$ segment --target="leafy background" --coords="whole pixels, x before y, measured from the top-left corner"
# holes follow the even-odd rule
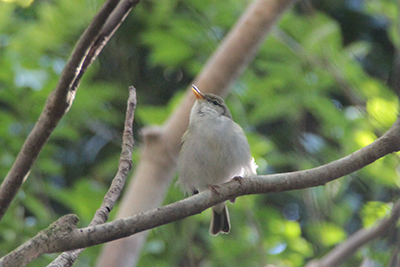
[[[398,3],[393,0],[372,1],[325,1],[301,1],[285,14],[271,33],[254,60],[233,86],[227,102],[235,119],[245,130],[261,174],[287,172],[315,167],[342,157],[370,143],[387,130],[397,117],[399,106],[394,65],[399,44],[398,25]],[[128,86],[132,84],[138,89],[138,105],[135,120],[135,137],[138,141],[134,154],[134,163],[139,160],[140,137],[138,131],[146,125],[161,124],[178,104],[183,92],[203,66],[250,1],[149,0],[139,3],[83,79],[75,101],[70,111],[63,119],[42,152],[30,175],[0,225],[0,254],[5,255],[65,213],[76,213],[80,218],[80,227],[87,225],[116,172],[120,148]],[[232,231],[229,235],[214,237],[208,236],[209,211],[187,219],[152,230],[137,266],[259,266],[269,264],[279,266],[302,266],[309,260],[323,255],[362,227],[368,227],[390,212],[392,202],[399,198],[399,157],[394,153],[353,174],[322,187],[274,194],[241,197],[230,207]],[[2,0],[0,7],[0,176],[5,177],[25,139],[42,110],[49,92],[55,87],[61,71],[77,40],[103,2],[95,0],[20,1]],[[345,266],[357,266],[367,256],[380,266],[387,265],[397,242],[397,232],[389,238],[376,240],[361,249]],[[94,266],[101,246],[86,249],[74,266]],[[184,197],[179,189],[172,185],[165,200],[169,204]],[[28,266],[41,266],[50,262],[56,255],[45,255]]]

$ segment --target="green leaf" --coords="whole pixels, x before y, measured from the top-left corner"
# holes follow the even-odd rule
[[[391,210],[393,205],[392,203],[388,203],[376,201],[368,201],[363,207],[361,211],[361,216],[364,228],[365,227],[370,227],[376,224],[378,220],[379,220],[389,215],[390,215]]]

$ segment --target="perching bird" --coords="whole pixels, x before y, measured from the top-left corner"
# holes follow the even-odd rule
[[[192,89],[197,99],[191,110],[188,129],[182,138],[182,142],[178,165],[179,178],[178,182],[184,191],[193,194],[206,189],[226,182],[236,176],[243,175],[251,175],[256,173],[256,166],[251,156],[248,142],[241,127],[236,123],[232,119],[231,113],[221,98],[212,94],[204,94],[193,84]],[[212,207],[212,218],[210,226],[210,235],[217,235],[220,233],[229,233],[230,229],[229,213],[225,203],[221,203]]]

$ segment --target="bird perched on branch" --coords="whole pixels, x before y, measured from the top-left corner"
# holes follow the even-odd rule
[[[191,110],[188,129],[182,139],[182,143],[178,163],[179,180],[178,181],[184,191],[193,194],[212,188],[230,180],[235,176],[244,175],[251,175],[256,173],[256,166],[251,156],[248,142],[241,127],[233,121],[231,114],[223,99],[213,94],[204,94],[193,84],[192,89],[195,96],[196,100]],[[217,235],[220,233],[229,233],[230,229],[229,213],[225,203],[221,203],[212,207],[212,218],[210,226],[210,235]]]

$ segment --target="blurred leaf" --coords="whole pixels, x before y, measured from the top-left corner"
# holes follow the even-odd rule
[[[392,100],[386,100],[378,97],[374,97],[376,98],[369,99],[367,103],[367,111],[373,121],[373,124],[377,127],[385,130],[389,128],[396,121],[399,111],[399,106],[398,99],[393,98]]]
[[[285,224],[285,228],[284,232],[286,237],[289,239],[295,239],[301,236],[301,229],[299,223],[295,221],[286,221]]]
[[[165,108],[164,107],[152,106],[143,106],[139,108],[138,107],[137,113],[138,117],[140,117],[146,125],[152,125],[150,124],[161,125],[169,116],[169,114],[165,112]]]
[[[320,226],[320,237],[323,244],[327,246],[331,246],[338,243],[342,241],[346,238],[346,234],[343,229],[340,226],[330,223],[327,222],[321,225]]]
[[[374,226],[378,221],[379,220],[390,215],[390,214],[392,207],[392,203],[387,203],[376,201],[368,201],[363,207],[361,211],[362,223],[363,221],[363,227],[367,227],[368,228]]]
[[[0,0],[6,3],[16,3],[23,7],[27,7],[35,0]]]
[[[69,206],[73,211],[80,219],[80,223],[86,225],[90,222],[95,212],[100,206],[103,200],[104,192],[100,185],[93,181],[87,179],[83,179],[75,183],[74,187],[70,189],[58,190],[52,190],[50,193],[51,196]],[[83,206],[82,203],[86,203]]]

